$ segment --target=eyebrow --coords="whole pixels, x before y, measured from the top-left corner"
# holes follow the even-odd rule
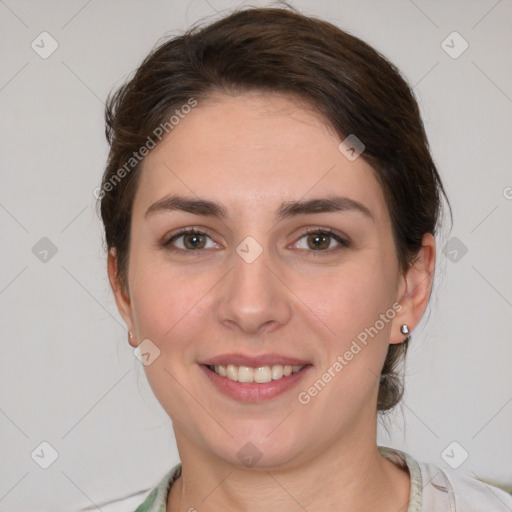
[[[376,221],[371,211],[364,205],[358,201],[347,197],[335,196],[329,196],[324,198],[305,200],[283,202],[275,215],[277,221],[296,216],[310,214],[329,212],[359,212],[373,221]],[[219,203],[204,199],[191,198],[177,195],[172,195],[161,198],[150,206],[145,213],[145,217],[157,213],[172,211],[181,211],[198,215],[226,219],[228,215],[227,209]]]

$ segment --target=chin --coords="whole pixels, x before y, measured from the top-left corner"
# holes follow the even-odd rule
[[[285,429],[281,432],[274,431],[276,423],[272,421],[272,427],[268,428],[270,422],[263,422],[261,429],[250,428],[240,432],[229,431],[233,436],[227,443],[225,437],[210,446],[211,453],[228,464],[243,469],[264,470],[268,471],[282,468],[291,467],[298,458],[302,458],[307,447],[311,444],[306,438],[299,440],[290,434],[290,429]]]

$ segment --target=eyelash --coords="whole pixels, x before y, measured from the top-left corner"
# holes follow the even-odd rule
[[[310,234],[315,234],[326,235],[336,240],[341,246],[337,248],[333,249],[318,250],[300,249],[302,251],[312,252],[314,257],[316,257],[317,253],[330,253],[334,251],[349,247],[349,242],[338,235],[330,228],[311,228],[304,232],[297,240],[299,240]],[[171,238],[163,242],[162,246],[166,249],[172,252],[187,253],[197,253],[198,256],[203,249],[192,250],[176,248],[172,246],[172,242],[187,234],[193,234],[206,236],[211,239],[211,238],[206,232],[193,228],[186,228],[173,235]]]

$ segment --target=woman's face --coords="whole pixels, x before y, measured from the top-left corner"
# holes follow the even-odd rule
[[[146,359],[145,372],[156,397],[172,419],[179,446],[239,465],[284,466],[305,460],[338,444],[355,449],[359,440],[374,435],[379,376],[389,344],[404,341],[398,326],[407,322],[406,311],[398,304],[407,287],[398,266],[389,214],[383,193],[370,167],[361,157],[351,161],[338,149],[340,139],[328,130],[320,118],[283,96],[255,93],[236,96],[217,96],[214,102],[199,103],[144,160],[133,207],[127,293],[115,291],[120,310],[137,340]],[[206,365],[234,365],[225,377],[214,372]],[[304,367],[288,377],[284,366]],[[181,235],[181,230],[192,228],[202,233]],[[198,200],[216,204],[215,208],[202,204],[194,205]],[[256,378],[262,382],[236,382],[233,378],[250,381]]]

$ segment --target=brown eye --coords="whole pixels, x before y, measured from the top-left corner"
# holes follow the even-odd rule
[[[206,248],[207,241],[212,239],[205,233],[197,230],[190,229],[182,231],[174,236],[166,242],[163,245],[170,250],[189,252]],[[181,238],[182,242],[178,243]]]
[[[329,248],[330,242],[330,235],[321,234],[320,232],[315,234],[311,234],[307,235],[308,243],[309,247],[314,250],[325,249]]]
[[[298,248],[312,251],[327,252],[332,252],[328,249],[334,250],[349,246],[348,242],[330,230],[322,229],[314,229],[305,233],[299,240],[305,238],[307,247],[300,247],[299,242],[297,242]],[[338,247],[331,248],[333,239],[338,245]]]
[[[188,233],[183,235],[184,246],[188,249],[200,249],[204,247],[205,243],[204,236],[198,233]]]

